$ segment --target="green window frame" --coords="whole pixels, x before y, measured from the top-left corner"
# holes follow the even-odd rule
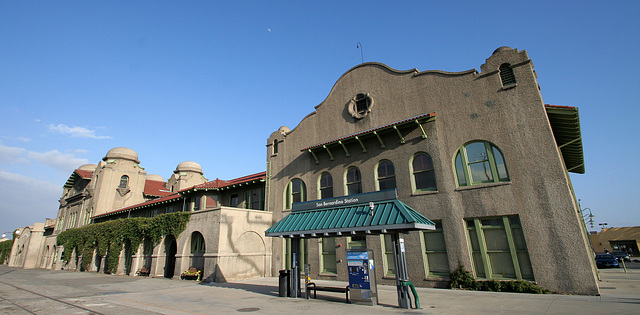
[[[382,234],[380,238],[381,242],[381,247],[383,251],[384,276],[395,277],[396,272],[394,256],[393,249],[393,244],[392,239],[390,234]]]
[[[500,64],[499,70],[501,82],[504,88],[505,87],[511,87],[515,85],[517,83],[515,75],[513,69],[509,63],[505,63],[501,65]]]
[[[347,248],[350,249],[361,249],[366,250],[367,248],[366,236],[364,235],[355,235],[357,236],[352,236],[347,238]]]
[[[291,239],[285,239],[284,250],[284,269],[291,269],[291,261],[290,257],[292,257],[291,243]],[[301,268],[304,268],[304,265],[308,263],[308,248],[307,239],[300,239],[301,252],[303,253],[300,262]]]
[[[472,141],[461,147],[456,154],[454,163],[458,186],[468,186],[485,184],[490,183],[506,182],[510,181],[504,157],[498,147],[487,141]]]
[[[332,274],[337,274],[336,251],[335,238],[331,237],[326,238],[319,238],[320,260],[320,267],[321,273]]]
[[[302,180],[298,178],[291,180],[287,186],[286,191],[286,199],[285,209],[291,209],[293,203],[306,201],[306,186]]]
[[[346,195],[351,195],[358,194],[362,193],[362,185],[361,174],[358,168],[354,166],[350,166],[347,170],[345,174],[345,178],[346,188],[345,186]]]
[[[422,152],[417,152],[413,157],[411,163],[412,179],[412,183],[414,192],[429,191],[437,191],[437,187],[436,182],[435,173],[432,159],[428,153]]]
[[[450,272],[446,247],[442,225],[441,221],[434,221],[435,225],[435,230],[426,230],[421,232],[421,243],[424,259],[425,274],[428,276],[436,276],[441,277],[450,275]]]
[[[237,207],[239,203],[239,195],[237,194],[233,194],[228,198],[230,198],[229,205],[232,207]]]
[[[196,231],[194,231],[191,236],[191,254],[203,254],[205,251],[205,241],[203,236],[200,232]]]
[[[126,175],[122,175],[120,180],[118,188],[127,188],[128,186],[129,181],[129,177]]]
[[[332,198],[334,196],[333,193],[333,182],[331,174],[327,172],[323,172],[319,178],[319,191],[318,196],[319,194],[320,199]]]
[[[264,210],[265,196],[264,188],[256,188],[258,189],[253,189],[245,191],[245,208],[247,209],[260,210]]]
[[[500,217],[472,218],[466,219],[468,234],[468,240],[474,266],[474,272],[478,278],[502,280],[503,279],[528,280],[533,281],[535,280],[521,224],[518,216],[503,216]]]
[[[396,183],[395,170],[394,166],[392,162],[388,160],[383,160],[379,162],[376,172],[378,190],[384,190],[393,189],[397,187]]]

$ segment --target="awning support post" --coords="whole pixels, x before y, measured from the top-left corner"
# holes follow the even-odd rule
[[[422,137],[423,139],[427,139],[427,135],[422,125],[419,121],[420,120],[415,120],[415,121],[420,128],[422,132]]]
[[[338,141],[338,142],[343,148],[347,157],[350,157],[350,154],[346,147],[342,141]]]
[[[363,143],[361,139],[357,136],[355,136],[355,139],[358,140],[358,141],[360,144],[362,148],[362,152],[365,153],[367,152],[366,148]]]
[[[308,149],[308,152],[312,154],[311,155],[314,157],[315,161],[315,164],[319,164],[319,161],[317,157],[314,152],[310,149]]]
[[[323,148],[326,150],[330,157],[330,160],[333,161],[334,159],[334,158],[331,152],[327,146],[325,145],[323,145]]]
[[[376,135],[376,136],[380,143],[381,149],[385,149],[386,147],[383,141],[380,136],[377,132],[378,131],[374,131],[373,134]]]
[[[401,140],[400,141],[401,144],[405,144],[405,140],[401,133],[397,127],[397,126],[394,125],[393,128],[397,133]]]
[[[396,268],[396,282],[398,301],[398,307],[408,309],[411,307],[411,303],[409,293],[409,287],[403,284],[409,280],[406,263],[405,249],[404,240],[398,232],[392,232],[391,237],[393,246],[394,260]]]

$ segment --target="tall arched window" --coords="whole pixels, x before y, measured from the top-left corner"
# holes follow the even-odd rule
[[[500,76],[503,87],[507,87],[512,86],[516,84],[516,80],[514,72],[510,64],[507,63],[503,63],[499,68]]]
[[[414,155],[411,165],[412,169],[413,179],[414,191],[436,191],[437,189],[433,164],[431,157],[426,153],[421,152]]]
[[[378,186],[378,190],[384,190],[397,188],[396,187],[395,171],[393,163],[387,160],[384,160],[379,163],[376,171],[377,175]]]
[[[120,183],[118,187],[119,188],[126,188],[128,187],[129,177],[127,175],[123,175],[122,177],[121,175]]]
[[[460,148],[455,157],[455,167],[459,186],[468,186],[486,183],[504,182],[509,180],[509,178],[505,162],[502,154],[496,146],[486,141],[473,141]]]
[[[200,254],[205,252],[205,243],[203,235],[199,232],[198,231],[194,231],[191,236],[191,253],[194,254]]]
[[[320,199],[331,198],[333,197],[333,184],[332,177],[330,173],[325,172],[320,176],[319,181],[319,186],[320,194],[319,192]]]
[[[349,167],[346,174],[346,187],[347,195],[350,195],[362,193],[362,189],[361,176],[359,169],[356,167]]]
[[[306,187],[304,183],[301,179],[293,179],[288,185],[286,191],[286,209],[290,209],[293,203],[306,201]]]

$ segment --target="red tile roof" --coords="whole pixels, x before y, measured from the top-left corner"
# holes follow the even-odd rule
[[[114,210],[106,213],[93,216],[92,219],[99,218],[115,214],[134,210],[149,206],[166,202],[178,199],[182,197],[180,194],[174,193],[174,194],[167,196],[162,197],[144,202],[134,205]]]
[[[233,185],[237,185],[252,182],[258,180],[264,180],[266,177],[266,172],[262,172],[250,175],[230,180],[222,180],[218,179],[194,186],[180,191],[181,192],[189,191],[197,189],[208,189],[212,190],[221,189],[233,186]]]
[[[167,189],[165,185],[165,182],[159,181],[150,180],[146,180],[144,189],[143,194],[147,196],[161,197],[166,196],[173,194],[174,193],[168,190]]]
[[[82,178],[85,179],[90,179],[92,174],[92,171],[76,169],[75,172],[76,173]]]
[[[573,109],[577,107],[571,106],[555,105],[553,105],[545,104],[545,107],[558,108],[566,108]]]

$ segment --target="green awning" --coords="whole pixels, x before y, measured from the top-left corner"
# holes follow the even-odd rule
[[[308,210],[294,211],[265,231],[267,237],[309,238],[361,234],[383,234],[400,231],[423,230],[434,230],[436,224],[397,199],[373,201],[349,205]],[[331,204],[340,203],[338,199],[313,201],[306,203]],[[355,195],[342,197],[347,202],[359,197]]]
[[[545,107],[556,142],[561,151],[567,170],[567,171],[580,174],[585,174],[585,165],[578,108],[569,106],[547,105]]]

